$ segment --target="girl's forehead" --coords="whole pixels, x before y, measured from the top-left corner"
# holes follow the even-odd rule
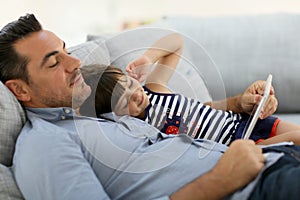
[[[126,82],[124,83],[128,82],[130,77],[127,75],[123,75],[119,78],[119,82],[123,83]]]
[[[122,75],[119,80],[118,82],[120,82],[118,83],[124,87],[132,87],[134,85],[135,87],[140,85],[140,84],[137,80],[126,74],[124,75]]]
[[[125,74],[126,75],[122,75],[120,79],[120,81],[125,82],[126,82],[126,83],[131,81],[135,81],[135,79],[131,77],[130,76]]]

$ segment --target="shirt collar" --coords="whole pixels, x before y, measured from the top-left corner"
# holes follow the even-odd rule
[[[28,118],[37,117],[41,118],[45,120],[54,122],[66,119],[74,118],[74,116],[78,116],[77,115],[74,109],[68,107],[50,108],[33,108],[25,107],[26,113]]]

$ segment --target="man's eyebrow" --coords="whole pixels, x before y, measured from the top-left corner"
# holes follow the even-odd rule
[[[50,57],[57,54],[58,53],[57,49],[56,51],[53,51],[45,55],[41,64],[41,67],[47,62]],[[63,49],[65,49],[65,45],[66,46],[64,41],[63,44]]]

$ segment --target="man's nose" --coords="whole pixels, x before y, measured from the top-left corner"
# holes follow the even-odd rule
[[[67,53],[65,60],[66,61],[65,64],[65,69],[66,71],[71,73],[75,70],[80,68],[81,62],[79,59],[71,55],[68,55]]]

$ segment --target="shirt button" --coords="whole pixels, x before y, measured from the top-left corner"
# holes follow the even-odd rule
[[[69,114],[71,111],[68,109],[66,109],[65,112],[67,114]]]
[[[65,116],[61,116],[62,121],[63,120],[67,118]]]

